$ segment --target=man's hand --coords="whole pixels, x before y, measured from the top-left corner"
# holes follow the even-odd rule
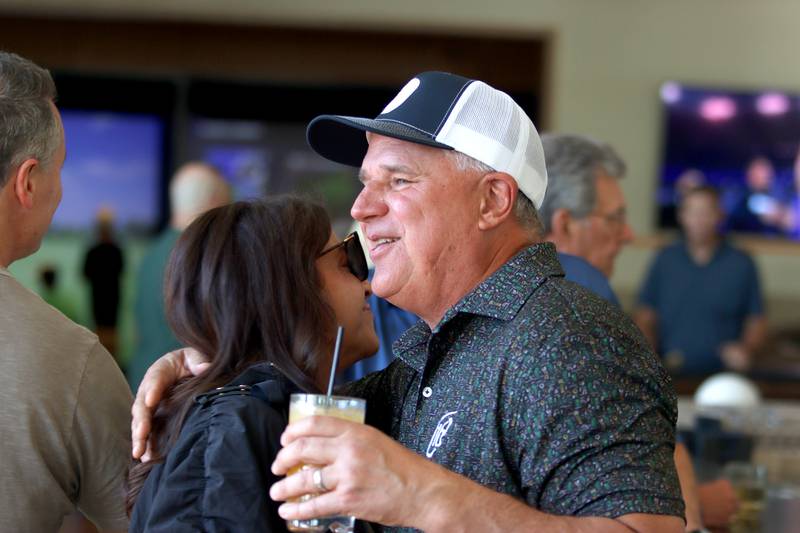
[[[330,417],[318,416],[303,419],[288,426],[281,439],[284,448],[278,453],[272,467],[273,474],[283,475],[299,464],[317,465],[285,478],[271,487],[270,495],[275,502],[295,499],[305,494],[320,492],[314,481],[314,472],[321,467],[321,481],[327,491],[305,502],[283,503],[278,511],[283,519],[304,519],[335,515],[351,515],[361,519],[386,525],[411,527],[433,533],[455,533],[473,531],[510,533],[536,531],[568,531],[572,533],[679,533],[683,531],[683,521],[680,517],[640,514],[627,514],[614,519],[595,517],[582,518],[548,515],[513,497],[495,492],[413,453],[372,427]]]
[[[730,369],[741,372],[746,372],[751,367],[751,355],[742,343],[734,342],[730,342],[721,346],[720,351],[720,356],[725,366]]]
[[[179,380],[185,377],[201,375],[208,367],[207,357],[192,348],[184,348],[167,353],[156,361],[148,370],[139,386],[132,409],[132,421],[131,425],[132,443],[132,457],[147,463],[151,458],[151,449],[148,437],[150,433],[152,417],[158,404],[161,400],[165,391]]]
[[[361,424],[325,416],[316,416],[303,419],[288,426],[281,439],[284,448],[278,453],[271,469],[277,475],[285,475],[291,468],[300,464],[321,465],[322,481],[329,491],[303,503],[285,503],[278,509],[284,519],[303,519],[333,515],[351,515],[366,520],[389,525],[413,525],[426,506],[415,503],[419,496],[424,496],[421,484],[424,479],[427,485],[435,482],[437,474],[452,475],[441,467],[415,454],[374,428]],[[284,501],[306,494],[319,492],[312,479],[315,467],[297,473],[273,485],[269,493],[273,500]]]
[[[729,481],[724,479],[720,479],[715,481],[699,485],[698,488],[698,494],[703,521],[706,526],[713,527],[727,527],[739,507],[739,500],[733,487]]]

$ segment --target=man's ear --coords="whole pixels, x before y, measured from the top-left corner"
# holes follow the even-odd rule
[[[572,224],[574,220],[568,209],[561,208],[555,210],[551,216],[550,233],[555,241],[568,239],[572,232]]]
[[[21,206],[27,209],[31,209],[34,204],[34,196],[37,191],[37,182],[34,178],[33,173],[40,165],[39,161],[34,158],[29,158],[24,161],[10,177],[11,185],[14,190],[14,195]]]
[[[515,201],[518,194],[518,187],[515,179],[507,173],[499,172],[492,172],[483,176],[480,182],[479,187],[481,194],[479,229],[484,230],[495,228],[512,215]]]

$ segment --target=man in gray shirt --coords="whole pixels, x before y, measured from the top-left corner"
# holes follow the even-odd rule
[[[16,281],[6,268],[13,262],[37,251],[61,198],[61,170],[66,154],[63,127],[54,102],[56,90],[49,72],[16,55],[0,51],[0,405],[0,458],[0,531],[56,531],[63,520],[76,506],[102,530],[127,530],[121,488],[127,465],[129,414],[132,397],[120,369],[93,333],[79,326]]]

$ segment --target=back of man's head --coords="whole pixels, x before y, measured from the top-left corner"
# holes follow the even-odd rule
[[[170,201],[172,212],[171,226],[182,231],[198,216],[210,209],[226,204],[231,200],[230,188],[218,170],[211,165],[201,162],[190,162],[181,166],[175,174],[170,184]]]
[[[56,97],[56,88],[50,73],[32,62],[15,54],[0,51],[0,188],[4,187],[11,173],[27,159],[34,158],[44,165],[48,164],[59,146],[61,138],[61,129],[53,111],[53,103]]]
[[[548,186],[540,211],[540,216],[547,234],[551,232],[553,214],[560,209],[566,209],[574,218],[582,218],[589,215],[595,209],[597,197],[596,188],[596,180],[599,172],[618,179],[624,177],[626,170],[626,164],[609,145],[598,142],[588,137],[579,135],[546,133],[541,136],[548,176]]]

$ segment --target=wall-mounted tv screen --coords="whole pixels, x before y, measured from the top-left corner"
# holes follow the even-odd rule
[[[677,205],[683,191],[701,184],[711,185],[718,189],[726,217],[725,230],[800,241],[800,95],[771,90],[755,91],[725,90],[668,82],[660,86],[665,125],[663,158],[658,189],[658,222],[660,227],[668,228],[677,226]]]
[[[87,231],[93,228],[100,212],[110,213],[117,229],[124,232],[137,233],[152,232],[160,221],[164,152],[164,120],[157,115],[62,108],[61,112],[66,138],[67,155],[62,172],[63,198],[53,218],[52,229],[56,231]]]
[[[328,161],[314,153],[305,140],[306,123],[254,120],[243,120],[196,117],[191,122],[188,150],[191,159],[200,159],[216,166],[230,183],[236,199],[255,198],[270,194],[291,193],[307,194],[324,202],[332,218],[335,230],[341,234],[347,232],[352,222],[349,210],[360,188],[356,175],[356,169]]]

